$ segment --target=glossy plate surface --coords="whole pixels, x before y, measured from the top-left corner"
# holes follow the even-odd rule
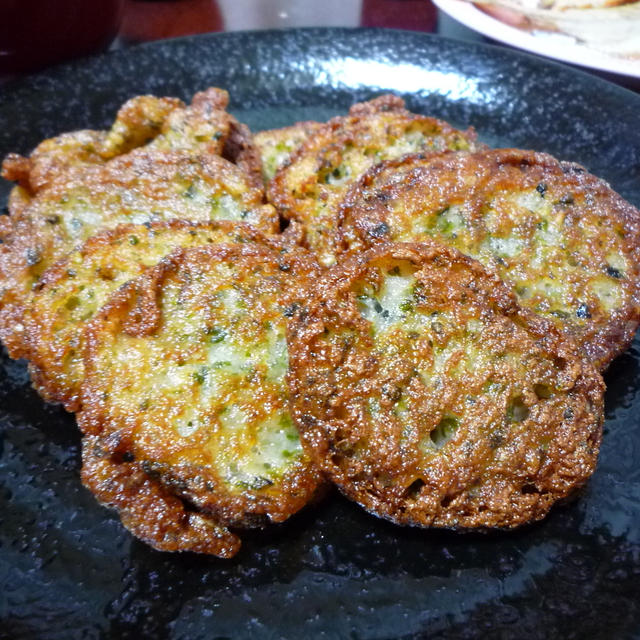
[[[191,554],[171,555],[154,551],[124,531],[115,515],[99,506],[79,482],[79,436],[72,416],[42,402],[30,387],[24,364],[0,359],[0,637],[16,639],[127,638],[420,638],[629,638],[640,632],[640,343],[609,367],[605,435],[598,470],[579,500],[554,510],[545,521],[511,534],[464,535],[400,528],[378,520],[336,495],[284,525],[243,536],[244,548],[231,562]],[[69,129],[106,127],[120,104],[133,94],[152,93],[189,97],[194,92],[214,84],[231,91],[231,111],[256,131],[307,119],[323,119],[345,111],[354,102],[388,91],[400,93],[414,110],[444,118],[459,126],[475,125],[482,140],[492,145],[529,147],[582,163],[605,179],[634,204],[640,207],[640,96],[558,65],[501,49],[464,44],[415,33],[372,30],[313,30],[224,34],[161,42],[61,67],[0,89],[0,153],[27,152],[41,139]],[[0,197],[4,201],[10,185],[3,183]]]

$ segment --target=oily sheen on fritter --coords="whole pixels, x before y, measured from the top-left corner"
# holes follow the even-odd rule
[[[143,146],[167,151],[172,150],[188,151],[195,154],[208,154],[219,155],[241,166],[255,182],[260,173],[259,153],[252,144],[249,130],[226,111],[229,99],[228,92],[217,88],[211,88],[194,95],[191,105],[187,106],[177,98],[144,95],[131,98],[119,110],[114,122],[108,131],[83,130],[65,133],[40,143],[28,157],[10,153],[3,162],[3,177],[19,183],[26,196],[31,197],[64,176],[69,170],[99,164]]]
[[[188,106],[176,98],[138,96],[124,103],[108,131],[78,130],[43,141],[28,157],[10,154],[2,164],[2,176],[17,183],[9,196],[9,215],[0,218],[0,337],[13,357],[27,357],[34,385],[44,398],[77,412],[82,432],[82,480],[100,502],[117,510],[125,528],[157,549],[234,556],[241,546],[238,530],[285,520],[319,496],[327,477],[369,511],[397,523],[460,529],[510,528],[542,518],[555,502],[570,496],[594,471],[601,435],[603,382],[591,362],[602,368],[628,344],[639,321],[638,212],[581,167],[532,152],[512,150],[485,151],[472,130],[461,132],[442,121],[408,112],[400,98],[388,95],[353,106],[347,114],[324,123],[304,122],[254,135],[228,112],[228,92],[214,87],[195,95]]]
[[[87,167],[80,172],[66,174],[64,180],[39,193],[13,222],[13,227],[0,256],[0,274],[2,278],[2,308],[0,312],[0,334],[13,356],[23,355],[21,348],[23,329],[22,313],[30,292],[45,270],[96,233],[126,223],[140,224],[176,218],[194,221],[226,220],[245,221],[268,233],[277,231],[278,218],[272,207],[262,205],[262,192],[250,184],[242,171],[235,165],[216,155],[193,156],[184,151],[147,150],[143,148],[115,158],[106,164]]]
[[[225,91],[212,89],[195,95],[191,106],[182,108],[169,99],[149,98],[128,103],[122,108],[102,150],[87,157],[88,150],[80,151],[75,143],[65,152],[59,149],[53,153],[53,161],[44,164],[38,151],[33,159],[9,157],[3,165],[3,177],[20,182],[9,201],[10,216],[2,221],[0,236],[3,242],[0,252],[0,336],[13,357],[25,357],[23,307],[34,284],[47,268],[99,231],[128,223],[142,223],[179,218],[195,221],[223,219],[245,221],[269,233],[278,231],[278,216],[271,206],[264,206],[258,154],[251,142],[247,129],[223,110],[228,97]],[[104,161],[98,159],[144,141],[135,134],[141,131],[146,135],[156,134],[150,143]],[[152,126],[146,116],[160,112],[164,120]],[[37,191],[30,188],[32,169],[40,176]]]
[[[302,448],[288,409],[286,321],[302,304],[306,289],[314,282],[319,269],[305,252],[252,245],[225,244],[178,251],[115,293],[86,329],[85,383],[78,423],[85,434],[99,437],[101,449],[135,463],[170,492],[225,526],[258,526],[287,519],[315,496],[321,477]]]
[[[189,551],[214,555],[228,559],[238,552],[241,543],[239,538],[211,516],[190,508],[159,481],[147,473],[141,463],[130,460],[114,449],[112,442],[104,444],[98,436],[84,436],[82,443],[82,481],[100,502],[117,510],[123,525],[134,535],[160,551]]]
[[[268,198],[286,219],[296,220],[305,226],[307,245],[317,253],[320,263],[327,267],[335,262],[335,245],[339,204],[347,190],[367,169],[384,160],[397,158],[411,152],[435,152],[476,149],[475,134],[472,130],[460,132],[441,120],[409,113],[404,107],[404,102],[396,96],[387,95],[352,106],[348,115],[334,118],[318,129],[297,149],[269,183]]]
[[[343,248],[354,249],[385,241],[419,241],[429,237],[456,248],[491,268],[513,289],[521,305],[548,319],[561,331],[577,341],[591,361],[601,369],[629,346],[640,320],[640,213],[607,185],[577,164],[557,161],[549,155],[527,151],[509,149],[427,158],[416,156],[382,164],[370,171],[345,199],[342,211]]]
[[[11,153],[3,162],[3,177],[13,181],[18,181],[27,194],[31,196],[61,178],[69,169],[103,163],[116,155],[120,155],[146,143],[158,135],[164,122],[172,111],[183,108],[184,104],[176,98],[160,98],[153,96],[137,96],[127,101],[119,110],[115,120],[109,131],[83,130],[65,133],[43,141],[32,152],[28,158]]]
[[[46,271],[38,282],[25,313],[25,328],[32,379],[40,394],[50,401],[62,402],[68,411],[79,410],[79,396],[84,374],[83,358],[84,340],[84,328],[114,291],[130,280],[138,276],[176,249],[224,243],[270,242],[260,232],[248,225],[226,221],[194,223],[184,220],[172,220],[167,222],[155,222],[144,225],[123,225],[92,237],[79,249]],[[277,245],[279,241],[274,239],[272,244]]]
[[[349,258],[326,274],[316,288],[317,298],[294,320],[289,342],[291,407],[306,452],[343,492],[371,512],[397,523],[458,529],[510,528],[543,518],[555,501],[565,498],[586,481],[595,467],[601,436],[604,385],[598,373],[549,322],[519,307],[512,293],[486,268],[456,251],[430,241],[423,244],[388,243]]]
[[[307,121],[286,127],[262,131],[254,135],[253,140],[259,152],[261,159],[261,168],[263,179],[266,185],[273,178],[278,169],[287,163],[295,150],[321,127],[322,123]]]

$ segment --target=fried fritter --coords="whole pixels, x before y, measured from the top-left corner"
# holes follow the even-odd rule
[[[100,502],[117,510],[123,524],[130,532],[156,549],[162,551],[188,551],[210,554],[226,558],[234,556],[240,547],[240,539],[209,516],[186,508],[184,503],[159,482],[146,474],[139,463],[124,460],[120,452],[110,453],[97,436],[87,436],[82,441],[82,481]]]
[[[125,102],[119,110],[115,120],[107,134],[104,142],[100,147],[100,156],[105,160],[127,153],[138,147],[144,146],[166,130],[166,123],[169,117],[176,112],[183,112],[187,107],[182,101],[176,98],[166,97],[160,98],[148,95],[134,97]],[[224,109],[226,105],[224,98],[227,93],[222,91],[220,95],[212,93],[210,99],[211,109]]]
[[[178,251],[117,291],[87,328],[82,410],[78,415],[78,424],[85,433],[99,436],[110,454],[117,450],[174,493],[224,525],[254,526],[283,521],[304,506],[314,495],[320,483],[320,475],[303,451],[288,409],[285,376],[287,370],[286,319],[298,308],[318,273],[318,266],[302,250],[279,250],[248,244],[226,244]]]
[[[224,243],[268,242],[264,236],[250,226],[226,221],[201,223],[174,220],[167,222],[156,222],[145,225],[124,225],[91,237],[82,247],[46,271],[36,286],[30,303],[24,315],[31,375],[37,390],[49,401],[62,402],[68,411],[78,411],[80,387],[84,376],[82,357],[84,328],[113,292],[126,282],[142,274],[147,267],[153,266],[177,248]]]
[[[432,237],[474,257],[496,272],[515,292],[521,305],[549,319],[558,329],[575,339],[592,362],[602,369],[630,343],[640,320],[640,213],[602,181],[575,164],[558,161],[546,154],[511,149],[428,158],[413,157],[375,167],[346,198],[343,209],[345,244],[352,248],[381,241],[418,241],[426,237]]]
[[[32,196],[61,178],[72,168],[80,168],[87,165],[100,164],[115,156],[120,155],[145,144],[158,135],[164,122],[170,113],[185,106],[180,100],[173,98],[159,98],[152,96],[139,96],[129,100],[121,107],[109,132],[102,131],[84,130],[66,133],[41,142],[27,158],[14,154],[9,154],[2,164],[2,175],[5,179],[16,182]],[[12,216],[14,211],[10,207]]]
[[[243,171],[230,162],[212,154],[195,156],[186,151],[165,151],[140,148],[100,165],[93,165],[65,174],[65,178],[38,193],[21,211],[15,219],[0,258],[1,294],[0,305],[0,336],[13,357],[25,356],[23,310],[33,286],[47,268],[99,231],[128,223],[143,223],[178,218],[194,221],[207,221],[221,219],[247,222],[268,233],[278,231],[278,216],[271,205],[262,205],[262,190],[253,187]]]
[[[106,135],[103,131],[82,130],[63,134],[40,143],[28,158],[15,154],[9,154],[2,163],[2,177],[8,180],[17,182],[30,196],[48,185],[71,168],[105,162],[100,154],[100,150],[106,139]]]
[[[544,517],[553,503],[583,484],[594,470],[601,437],[604,385],[599,374],[549,322],[519,307],[510,291],[481,264],[431,240],[424,244],[389,243],[352,256],[332,269],[317,287],[315,301],[294,320],[289,341],[290,367],[289,379],[292,410],[305,449],[345,494],[375,514],[401,524],[454,528],[511,528]]]
[[[261,158],[261,170],[265,185],[273,178],[275,174],[290,158],[294,151],[322,126],[321,123],[310,121],[297,123],[294,125],[282,128],[262,131],[254,135],[253,140],[259,151]]]
[[[146,145],[148,149],[161,149],[167,151],[189,151],[195,155],[208,154],[219,155],[235,163],[248,173],[255,186],[261,170],[258,150],[252,143],[250,131],[226,111],[229,97],[226,91],[215,87],[194,95],[191,105],[186,107],[180,99],[167,97],[160,98],[148,95],[135,97],[127,101],[119,110],[115,120],[109,131],[82,130],[63,134],[40,143],[28,158],[12,153],[3,161],[2,174],[7,180],[16,182],[33,194],[63,178],[69,169],[102,163]]]
[[[254,145],[250,130],[227,112],[229,97],[226,91],[216,88],[211,88],[194,95],[191,106],[173,110],[163,123],[161,133],[150,142],[148,147],[157,149],[187,151],[197,155],[205,153],[219,155],[232,162],[244,171],[248,180],[255,188],[262,189],[260,157],[258,149]]]
[[[317,253],[321,264],[327,266],[335,263],[335,234],[337,230],[338,206],[348,187],[372,166],[384,160],[399,157],[411,152],[440,152],[450,150],[467,150],[475,148],[475,133],[471,130],[462,132],[439,120],[410,113],[404,107],[404,102],[398,97],[386,95],[368,102],[354,105],[347,116],[335,118],[313,132],[312,136],[293,154],[289,162],[278,171],[268,187],[269,199],[286,219],[296,219],[305,226],[307,245]]]

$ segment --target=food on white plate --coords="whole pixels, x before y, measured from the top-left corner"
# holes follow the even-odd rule
[[[483,0],[472,4],[506,24],[528,31],[569,36],[580,44],[608,55],[633,60],[640,60],[640,2],[619,2],[615,1],[592,2],[588,0],[575,2],[559,2],[551,4],[513,0]]]

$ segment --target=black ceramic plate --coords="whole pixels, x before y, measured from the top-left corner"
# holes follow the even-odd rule
[[[0,636],[10,638],[355,638],[632,638],[640,628],[640,353],[637,345],[612,364],[607,375],[607,423],[599,467],[580,500],[555,509],[545,521],[511,534],[481,536],[403,529],[378,520],[336,495],[282,526],[244,536],[243,550],[231,562],[191,554],[173,555],[154,551],[125,532],[114,514],[98,505],[79,482],[79,437],[72,418],[56,407],[45,405],[30,388],[24,365],[4,358],[0,363],[1,488],[0,499]],[[217,35],[152,44],[52,70],[0,89],[0,156],[9,151],[26,152],[41,139],[64,130],[107,126],[118,105],[130,96],[147,92],[187,97],[213,84],[230,90],[232,112],[256,130],[344,112],[351,103],[390,90],[404,96],[413,110],[442,117],[459,126],[475,125],[483,142],[542,150],[581,163],[604,178],[638,207],[640,203],[640,97],[569,69],[501,49],[469,45],[413,33],[366,30],[307,30]]]

